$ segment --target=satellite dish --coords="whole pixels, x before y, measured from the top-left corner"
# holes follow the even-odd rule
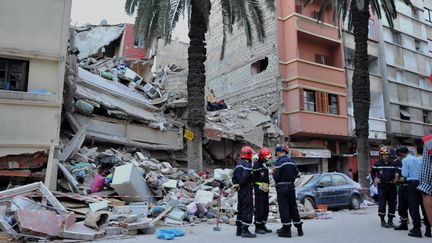
[[[108,23],[106,19],[103,19],[100,23],[100,25],[108,25]]]

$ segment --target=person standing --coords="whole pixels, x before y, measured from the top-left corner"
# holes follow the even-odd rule
[[[374,165],[371,170],[371,177],[378,188],[378,199],[379,203],[378,214],[381,220],[381,226],[385,228],[394,228],[393,219],[395,217],[396,203],[397,192],[395,183],[396,175],[398,172],[398,168],[393,161],[390,160],[390,151],[388,147],[385,146],[381,147],[379,152],[380,156],[380,160],[376,161]],[[388,204],[388,222],[385,221],[386,211],[386,207]]]
[[[274,170],[273,177],[275,181],[276,185],[277,197],[282,225],[282,228],[277,231],[278,237],[284,237],[291,238],[291,228],[292,222],[297,229],[298,236],[303,236],[304,234],[297,206],[296,196],[295,191],[295,187],[294,183],[299,173],[296,165],[294,161],[288,157],[288,147],[278,146],[276,149],[276,155],[278,159],[274,165]]]
[[[258,161],[254,163],[253,170],[254,185],[255,201],[255,233],[260,234],[271,233],[271,230],[267,229],[266,224],[268,218],[269,212],[269,182],[270,184],[269,175],[269,171],[267,163],[272,156],[271,150],[267,148],[263,148],[258,155]]]
[[[399,231],[402,230],[408,230],[408,190],[407,188],[408,186],[406,182],[403,178],[403,177],[397,177],[397,185],[399,186],[398,195],[398,213],[401,221],[400,225],[394,228],[394,229]],[[400,176],[401,176],[402,172],[402,156],[399,148],[396,151],[397,157],[394,161],[399,170],[398,172]]]
[[[243,238],[255,238],[257,234],[252,234],[248,229],[251,224],[252,226],[253,210],[253,184],[252,165],[253,149],[249,146],[243,146],[240,151],[240,160],[234,170],[232,181],[234,188],[238,189],[238,204],[237,225],[236,236],[240,236]]]
[[[402,175],[407,183],[408,199],[409,212],[413,221],[413,229],[411,229],[408,235],[412,237],[422,238],[421,225],[421,219],[419,207],[423,209],[422,197],[421,193],[416,189],[419,185],[419,177],[422,160],[417,158],[410,154],[407,147],[401,147],[400,151],[403,158],[402,161]],[[431,226],[428,221],[426,216],[424,222],[426,229],[425,236],[431,237]]]
[[[423,156],[423,162],[421,167],[421,171],[419,177],[419,185],[417,188],[423,195],[423,203],[425,210],[425,218],[427,214],[429,222],[432,222],[432,133],[422,138],[424,143]]]

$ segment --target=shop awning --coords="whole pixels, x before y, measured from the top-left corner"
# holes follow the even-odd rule
[[[327,149],[290,149],[291,153],[291,156],[295,158],[331,158],[331,151]]]

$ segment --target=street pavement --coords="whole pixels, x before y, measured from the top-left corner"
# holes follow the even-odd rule
[[[187,234],[183,237],[175,238],[173,242],[182,243],[205,243],[254,242],[290,242],[305,242],[309,243],[316,242],[324,243],[328,242],[335,243],[377,243],[381,242],[392,243],[421,242],[427,242],[431,243],[432,239],[423,237],[422,239],[409,237],[407,231],[397,231],[380,227],[380,221],[377,215],[377,206],[355,211],[342,210],[342,211],[332,212],[332,219],[324,219],[304,220],[304,226],[305,236],[298,238],[294,226],[292,230],[293,238],[289,239],[285,238],[279,238],[275,233],[263,235],[259,235],[256,239],[244,239],[235,236],[235,227],[223,224],[219,232],[213,231],[214,226],[204,223],[190,227],[183,228]],[[163,241],[156,239],[155,235],[139,235],[135,237],[120,238],[101,241],[101,242],[114,243],[120,242],[125,243],[152,242]],[[268,227],[274,231],[281,226],[278,224],[270,224]],[[395,220],[395,224],[399,224],[399,220]],[[422,230],[424,234],[424,228]]]

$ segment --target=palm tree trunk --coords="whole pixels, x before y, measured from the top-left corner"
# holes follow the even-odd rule
[[[356,4],[356,0],[351,2],[352,22],[354,30],[355,46],[355,52],[353,82],[352,88],[354,109],[355,129],[357,140],[358,167],[359,171],[359,183],[365,188],[369,188],[369,182],[366,177],[369,173],[369,149],[368,145],[369,129],[370,88],[369,66],[368,55],[368,29],[370,13],[369,12],[369,0],[364,0],[364,9],[359,9]]]
[[[200,0],[191,0],[192,9],[189,34],[190,42],[188,50],[188,67],[189,67],[187,80],[188,102],[188,115],[187,126],[194,134],[194,138],[190,141],[187,142],[187,146],[188,168],[199,171],[203,168],[202,149],[203,130],[205,125],[205,100],[204,96],[206,79],[205,72],[206,50],[205,35],[207,31],[207,25],[205,19],[205,14],[198,6]]]

